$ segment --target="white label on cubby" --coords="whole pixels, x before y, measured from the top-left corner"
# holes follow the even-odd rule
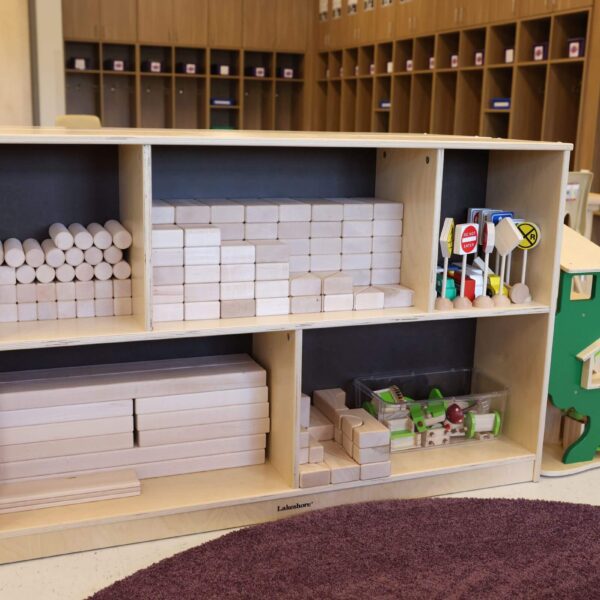
[[[375,64],[373,63],[369,65],[369,74],[374,75],[375,73]]]
[[[577,41],[573,41],[569,43],[569,58],[576,58],[580,56],[580,52],[581,42]]]
[[[282,74],[284,79],[293,79],[294,77],[294,70],[291,68],[284,68]]]
[[[161,71],[161,63],[158,61],[151,61],[150,64],[150,72],[156,73],[160,73]]]
[[[533,60],[536,61],[540,61],[544,60],[544,54],[545,54],[543,45],[536,45],[534,47]]]
[[[413,71],[413,61],[412,59],[408,59],[406,62],[406,71],[409,72]]]
[[[388,73],[393,73],[394,67],[394,65],[393,61],[388,61],[386,67],[387,74]]]
[[[185,73],[190,74],[196,74],[196,64],[192,63],[186,63],[185,66]]]
[[[393,0],[381,0],[381,6],[385,7],[387,6],[391,6],[393,2]]]
[[[116,71],[124,71],[124,61],[122,60],[114,60],[113,63],[113,70]]]
[[[483,51],[476,51],[475,54],[474,62],[476,66],[482,66],[484,61],[484,55]]]
[[[457,68],[458,66],[458,56],[457,54],[453,54],[452,56],[451,54],[451,59],[450,64],[452,68]]]
[[[221,75],[227,76],[230,75],[230,69],[229,65],[219,65],[218,68],[218,74]]]
[[[373,10],[375,7],[375,1],[373,0],[364,0],[364,10],[367,11]]]
[[[341,18],[342,14],[342,0],[333,0],[332,3],[332,15],[334,19],[336,19]]]
[[[513,63],[514,61],[514,48],[509,48],[505,49],[505,56],[504,54],[505,59],[504,62],[508,64]]]
[[[266,76],[266,72],[264,67],[256,67],[254,73],[255,76],[258,77],[264,77]]]
[[[354,70],[354,74],[355,76],[359,76],[360,72],[360,67],[357,65],[355,65]]]
[[[429,69],[432,70],[435,68],[435,57],[430,57],[429,60]]]
[[[348,0],[347,8],[347,12],[349,15],[353,15],[357,13],[358,1],[359,0]]]
[[[82,58],[75,58],[74,63],[74,69],[79,70],[85,70],[86,68],[86,59]]]

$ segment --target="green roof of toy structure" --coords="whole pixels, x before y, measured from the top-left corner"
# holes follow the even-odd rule
[[[560,260],[561,270],[566,272],[575,274],[580,273],[593,273],[600,272],[600,247],[589,240],[568,226],[563,225],[563,237]]]

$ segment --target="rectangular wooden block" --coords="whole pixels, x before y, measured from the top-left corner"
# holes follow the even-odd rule
[[[338,272],[323,272],[318,274],[322,280],[322,293],[327,295],[332,294],[349,294],[353,293],[353,282],[351,277],[345,274]]]
[[[318,464],[303,464],[299,466],[299,474],[300,478],[299,482],[300,488],[307,488],[323,486],[330,484],[331,471],[325,463]]]
[[[182,283],[188,284],[207,283],[219,283],[221,275],[220,265],[187,265],[183,267],[184,273],[184,277]]]
[[[343,219],[351,221],[354,220],[373,220],[374,210],[372,199],[367,199],[349,198],[340,200],[343,207]]]
[[[245,299],[240,300],[221,300],[221,319],[233,318],[252,317],[256,315],[256,301],[253,299]]]
[[[48,424],[19,427],[10,427],[0,428],[0,446],[15,444],[23,444],[60,439],[83,438],[90,436],[129,432],[133,431],[133,416],[121,416],[104,419],[91,419],[79,421],[61,422]]]
[[[46,284],[38,283],[36,286],[36,298],[37,302],[53,302],[57,300],[56,291],[56,283],[50,283]]]
[[[101,317],[114,316],[114,302],[113,298],[94,299],[94,315],[97,317]]]
[[[152,200],[151,219],[153,225],[164,224],[175,224],[175,209],[173,205],[163,200]]]
[[[290,313],[290,301],[289,297],[282,297],[278,298],[256,298],[256,316],[268,316],[285,315]]]
[[[17,303],[27,303],[36,302],[37,300],[36,283],[30,284],[16,284]]]
[[[220,294],[221,300],[240,300],[253,299],[255,291],[255,283],[252,281],[248,282],[238,282],[220,283]]]
[[[133,313],[132,299],[129,297],[116,297],[113,299],[114,307],[114,316],[125,316],[132,315]]]
[[[224,265],[221,265],[220,270],[221,274],[220,275],[222,283],[253,281],[255,280],[256,273],[254,264],[228,264]]]
[[[151,430],[137,432],[137,442],[140,447],[168,445],[196,441],[245,436],[268,433],[270,429],[270,418],[263,418],[229,422],[217,423]]]
[[[212,225],[188,224],[186,225],[181,225],[184,233],[184,245],[187,247],[209,247],[220,246],[221,242],[221,230],[217,227]]]
[[[161,248],[152,250],[151,261],[153,267],[160,267],[183,266],[184,262],[184,253],[183,248]]]
[[[153,267],[153,285],[157,286],[166,285],[180,285],[184,283],[184,267],[178,266],[180,267]]]
[[[279,222],[307,222],[311,220],[311,205],[294,199],[280,199],[273,201],[279,206]]]
[[[21,303],[17,305],[17,317],[19,322],[36,321],[38,317],[37,310],[37,303]],[[58,308],[58,302],[57,304],[57,310]],[[74,301],[72,304],[75,305]]]
[[[374,213],[374,220],[399,219],[403,219],[403,204],[398,202],[389,201],[378,199],[373,199]]]
[[[348,439],[350,443],[353,443],[354,431],[355,428],[362,426],[364,419],[364,413],[363,409],[350,409],[340,416],[341,423],[340,427],[344,436]],[[352,456],[352,449],[350,446],[349,453]]]
[[[279,237],[279,241],[285,244],[288,248],[291,256],[309,255],[310,251],[310,240],[308,236],[299,238],[294,238],[284,237],[280,235]]]
[[[81,438],[66,439],[9,445],[0,447],[0,462],[12,462],[32,460],[43,458],[84,454],[129,448],[134,447],[134,435],[130,432],[95,436],[93,435],[87,436],[83,442]]]
[[[346,311],[353,310],[354,300],[354,294],[328,294],[323,296],[323,312]]]
[[[38,482],[34,481],[4,484],[0,484],[0,513],[28,510],[94,501],[104,499],[111,499],[140,495],[140,482],[133,470],[120,470],[103,473],[64,478],[56,478]]]
[[[311,238],[310,243],[310,254],[313,255],[336,254],[340,254],[342,250],[342,239],[338,237],[332,237],[328,238]]]
[[[373,236],[373,221],[369,220],[365,220],[361,221],[343,221],[342,236],[345,238],[367,238]]]
[[[299,273],[297,274],[293,274],[290,278],[290,294],[292,297],[301,296],[320,296],[322,289],[322,280],[318,275],[311,273]]]
[[[14,285],[17,283],[16,276],[16,269],[12,267],[6,266],[0,266],[0,285]]]
[[[307,428],[301,428],[299,436],[299,444],[300,448],[309,448],[310,438]]]
[[[259,281],[288,280],[290,275],[289,265],[289,261],[284,262],[264,263],[256,264],[256,280]]]
[[[358,270],[366,270],[371,269],[372,263],[372,255],[369,253],[365,254],[343,254],[341,263],[343,271]]]
[[[335,271],[339,271],[341,268],[341,254],[329,254],[325,255],[310,255],[310,272]]]
[[[289,279],[282,279],[284,280],[256,281],[255,288],[255,296],[257,299],[268,298],[281,298],[289,296]]]
[[[244,236],[244,224],[236,222],[237,223],[212,223],[212,225],[216,227],[220,230],[221,240],[222,242],[227,241],[232,241],[243,240]]]
[[[322,443],[324,450],[324,462],[329,468],[331,472],[331,484],[344,483],[354,481],[358,481],[360,477],[360,466],[352,460],[338,443],[331,441],[327,441]]]
[[[174,395],[159,396],[135,399],[135,415],[180,411],[212,408],[216,406],[233,406],[268,402],[268,386],[257,387]]]
[[[246,223],[244,229],[244,240],[264,240],[269,239],[276,240],[278,236],[278,226],[276,222],[270,223]]]
[[[355,445],[360,448],[367,448],[389,445],[390,441],[390,430],[371,415],[363,409],[351,409],[349,414],[360,419],[363,424],[352,428],[352,440]],[[345,436],[349,434],[344,430]]]
[[[193,320],[201,320],[220,319],[220,301],[210,301],[208,302],[186,302],[184,305],[184,320],[188,321]]]
[[[393,252],[391,253],[376,253],[372,254],[372,268],[376,269],[385,268],[400,268],[401,264],[401,252]]]
[[[373,237],[378,237],[401,236],[403,224],[402,220],[388,219],[378,219],[373,221]]]
[[[0,285],[0,304],[10,304],[17,303],[17,285],[16,284],[12,285]]]
[[[298,456],[298,463],[299,465],[308,464],[309,462],[309,450],[308,446],[306,447],[302,447],[299,449]]]
[[[371,269],[362,269],[360,270],[351,270],[343,271],[343,274],[351,278],[354,287],[359,286],[367,286],[371,284]]]
[[[300,401],[300,427],[307,429],[310,425],[311,403],[310,396],[302,393]]]
[[[175,304],[154,304],[152,308],[152,318],[154,322],[159,322],[184,321],[184,303],[177,303]]]
[[[372,269],[371,274],[371,282],[373,285],[377,285],[381,284],[386,285],[394,285],[400,283],[400,269]]]
[[[201,246],[199,247],[185,247],[183,252],[184,265],[216,265],[220,264],[221,250],[220,246]]]
[[[210,219],[210,223],[244,223],[245,210],[243,205],[231,200],[218,200],[216,201],[205,201],[210,207],[211,214]]]
[[[113,280],[99,281],[101,280],[94,280],[94,299],[113,299]],[[67,283],[57,283],[56,288],[57,300],[70,300],[75,299],[74,283],[72,291],[58,286],[70,285]]]
[[[278,224],[278,238],[286,240],[286,241],[294,239],[309,239],[311,232],[311,225],[309,221],[304,221],[298,222],[283,222]]]
[[[157,224],[152,227],[152,249],[169,248],[181,248],[184,244],[184,233],[180,226],[169,224]]]
[[[152,286],[152,300],[153,304],[172,304],[183,303],[184,299],[184,285],[169,285],[165,286]]]
[[[302,256],[290,256],[289,260],[290,268],[290,273],[294,273],[305,272],[309,271],[310,267],[310,258],[307,254]]]
[[[324,459],[324,450],[322,444],[314,440],[310,439],[309,442],[308,452],[309,454],[309,463],[322,463]]]
[[[322,297],[320,294],[315,296],[299,296],[291,298],[290,306],[291,314],[305,314],[322,312]]]
[[[343,206],[341,203],[327,199],[310,199],[304,201],[311,205],[312,213],[312,221],[325,221],[342,222],[344,211]]]
[[[354,310],[375,310],[384,308],[384,301],[385,297],[383,292],[378,288],[369,286],[365,287],[359,286],[354,288]]]
[[[137,415],[137,431],[196,425],[233,421],[238,421],[246,419],[261,419],[269,416],[269,403],[252,403],[229,406],[215,406],[211,408],[167,412]]]
[[[38,320],[55,320],[58,318],[57,307],[57,302],[38,302],[37,306],[38,314]],[[86,300],[84,301],[77,301],[76,310],[77,308],[77,317],[95,317],[94,308],[94,300]],[[5,307],[9,305],[4,305]]]
[[[221,246],[221,264],[247,264],[255,262],[255,246],[249,242],[241,241],[224,241]]]
[[[388,253],[401,252],[402,248],[402,237],[398,236],[379,236],[373,238],[373,253]]]
[[[341,418],[342,414],[346,413],[348,409],[346,405],[346,394],[344,390],[340,388],[331,388],[333,389],[316,390],[313,394],[313,400],[314,404],[328,420],[332,423],[334,427],[339,429],[341,426]]]
[[[76,318],[76,301],[57,301],[57,319],[67,319]]]
[[[277,223],[279,220],[279,208],[277,204],[271,201],[254,199],[245,200],[238,200],[245,207],[245,223]]]
[[[378,463],[371,463],[365,464],[360,466],[360,480],[367,480],[383,478],[391,476],[391,461],[385,461]]]
[[[219,283],[202,283],[198,284],[185,284],[183,287],[183,296],[185,302],[201,302],[216,301],[220,299],[220,287]]]
[[[256,251],[256,263],[285,262],[289,260],[289,250],[286,244],[276,240],[256,240],[252,242],[254,244]]]
[[[94,299],[95,295],[95,290],[94,281],[75,281],[75,300],[90,300]]]
[[[341,221],[337,222],[331,221],[312,221],[310,225],[310,238],[326,238],[330,237],[337,238],[341,238],[342,234],[342,225]]]
[[[208,224],[210,221],[210,207],[207,205],[197,200],[185,199],[179,199],[177,200],[170,200],[169,202],[174,208],[176,224]]]
[[[125,280],[113,280],[113,295],[115,299],[120,298],[131,298],[132,294],[131,279]]]
[[[376,286],[384,293],[384,308],[399,308],[414,306],[414,291],[408,288],[400,285],[384,285],[380,286]]]
[[[334,429],[334,440],[338,445],[342,446],[343,440],[343,434],[341,429],[335,428]]]
[[[390,448],[389,444],[384,446],[365,448],[360,448],[353,443],[353,458],[359,465],[389,461],[390,457]]]
[[[315,406],[310,406],[310,418],[308,430],[311,437],[317,441],[325,441],[333,439],[333,424]]]

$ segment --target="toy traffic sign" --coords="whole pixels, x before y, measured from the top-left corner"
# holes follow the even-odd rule
[[[456,225],[454,239],[454,253],[462,256],[461,283],[460,290],[460,294],[454,301],[454,307],[460,309],[471,307],[471,302],[465,295],[465,288],[467,264],[467,256],[476,252],[477,248],[479,232],[479,225],[472,223]]]
[[[493,299],[496,306],[500,306],[510,304],[510,300],[504,296],[504,282],[507,256],[520,244],[523,238],[522,234],[515,224],[512,218],[506,217],[496,226],[495,239],[496,249],[501,257],[500,280],[499,293],[495,295]]]
[[[538,226],[530,222],[522,222],[517,224],[517,228],[523,237],[518,246],[519,249],[523,251],[523,257],[521,278],[521,282],[514,285],[511,290],[510,295],[511,300],[515,303],[526,303],[531,301],[530,291],[525,282],[526,278],[527,262],[528,252],[533,249],[539,244],[541,237],[541,232]]]
[[[493,251],[495,244],[495,227],[494,223],[489,221],[483,224],[482,249],[485,256],[482,294],[475,299],[474,305],[479,308],[488,308],[494,305],[493,301],[487,294],[487,288],[489,273],[489,259],[490,255]]]
[[[453,308],[452,302],[446,298],[448,271],[448,263],[453,251],[455,227],[454,219],[450,218],[445,218],[440,237],[440,248],[441,254],[444,260],[441,294],[436,300],[436,309],[441,310],[447,310]]]

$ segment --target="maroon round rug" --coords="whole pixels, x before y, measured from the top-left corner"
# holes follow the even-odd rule
[[[424,499],[378,502],[341,506],[240,530],[162,561],[106,588],[93,596],[93,600],[112,600],[299,599],[338,599],[351,600],[388,598],[421,600],[458,598],[479,599],[600,599],[600,507],[552,502],[518,500]]]

